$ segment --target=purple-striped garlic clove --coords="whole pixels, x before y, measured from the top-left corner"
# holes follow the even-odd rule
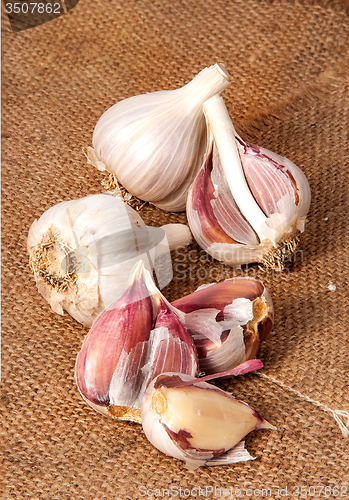
[[[163,372],[174,371],[195,376],[199,375],[198,359],[197,352],[192,339],[190,335],[182,325],[179,319],[173,311],[173,308],[161,294],[153,291],[157,304],[157,316],[153,335],[156,340],[153,347],[152,352],[151,359],[148,364],[149,368],[148,380],[151,381],[158,375]]]
[[[127,291],[97,318],[85,339],[76,360],[75,375],[77,385],[82,396],[91,407],[104,414],[122,420],[140,422],[140,402],[149,382],[165,368],[171,370],[181,370],[191,376],[197,375],[198,371],[197,355],[191,339],[180,323],[169,305],[155,286],[149,273],[144,267],[143,261],[139,261],[132,273]],[[166,356],[165,361],[160,358]]]
[[[283,262],[291,257],[297,245],[299,232],[303,232],[311,196],[309,185],[302,171],[289,160],[263,148],[245,142],[237,135],[222,98],[216,96],[203,103],[208,126],[212,136],[204,164],[192,185],[187,198],[187,213],[189,225],[198,244],[213,257],[229,265],[237,265],[255,262],[260,262],[269,267],[282,268]]]
[[[252,359],[257,356],[261,342],[265,340],[272,328],[274,317],[273,303],[270,295],[261,281],[249,277],[229,279],[223,282],[209,285],[204,285],[196,291],[173,302],[172,305],[184,313],[184,325],[191,334],[198,353],[200,368],[203,372],[210,374],[224,371],[233,368],[246,360]]]
[[[230,394],[210,384],[179,373],[166,373],[158,376],[149,386],[143,398],[141,412],[143,429],[149,441],[162,452],[168,455],[185,461],[188,469],[193,470],[202,465],[223,465],[253,459],[244,448],[243,438],[251,431],[261,429],[276,429],[265,420],[249,405],[236,399]]]

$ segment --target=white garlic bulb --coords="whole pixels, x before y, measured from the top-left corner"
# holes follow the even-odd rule
[[[162,373],[149,386],[142,401],[141,412],[142,426],[149,441],[158,449],[165,454],[185,461],[188,469],[193,470],[203,465],[224,465],[253,459],[245,449],[242,440],[251,430],[276,428],[262,418],[255,410],[245,403],[236,399],[230,394],[199,379],[193,379],[189,376],[178,373]]]
[[[267,266],[282,268],[282,261],[294,251],[298,240],[297,233],[303,232],[311,197],[310,188],[306,178],[300,169],[289,160],[263,148],[244,142],[236,133],[222,98],[215,96],[204,103],[204,110],[212,137],[204,165],[198,174],[188,194],[187,209],[188,222],[198,244],[211,255],[229,265],[237,265],[260,261]]]
[[[122,295],[126,288],[130,273],[137,261],[141,258],[150,271],[154,269],[161,289],[172,280],[172,267],[170,251],[179,246],[189,244],[191,240],[189,228],[182,224],[168,224],[161,228],[147,227],[137,212],[121,200],[108,194],[97,194],[78,199],[60,203],[47,210],[39,219],[34,221],[29,231],[27,245],[31,265],[39,292],[47,301],[56,313],[63,314],[63,309],[85,326],[90,326],[99,313]]]
[[[107,170],[116,176],[119,182],[133,195],[162,209],[170,211],[181,211],[185,210],[188,189],[202,163],[207,145],[207,131],[202,106],[207,99],[223,91],[229,85],[229,76],[223,65],[216,64],[203,70],[190,82],[182,88],[170,91],[166,90],[135,96],[121,101],[114,105],[101,116],[94,130],[93,139],[93,148],[88,148],[88,160],[100,170]]]

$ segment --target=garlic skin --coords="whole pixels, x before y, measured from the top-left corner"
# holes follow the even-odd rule
[[[300,169],[289,160],[263,148],[245,142],[236,133],[222,98],[215,96],[204,103],[204,109],[209,128],[212,135],[204,164],[198,174],[188,194],[187,207],[188,222],[194,237],[200,246],[212,256],[228,265],[238,265],[256,262],[260,262],[269,267],[283,268],[282,261],[289,257],[296,247],[299,232],[303,232],[311,197],[310,188],[306,178]]]
[[[179,370],[194,377],[198,374],[198,365],[197,354],[190,337],[174,314],[170,305],[155,286],[149,273],[144,267],[144,263],[140,259],[131,274],[128,286],[124,294],[100,314],[85,338],[75,363],[75,377],[78,388],[85,401],[96,410],[103,414],[117,419],[140,422],[140,403],[147,386],[152,379],[166,369]]]
[[[176,212],[185,210],[188,189],[200,167],[207,147],[207,131],[202,106],[207,99],[221,92],[228,86],[230,77],[223,65],[216,64],[201,71],[193,80],[183,87],[172,91],[165,90],[136,96],[120,101],[105,112],[98,121],[93,134],[93,149],[88,147],[88,160],[100,170],[107,170],[113,174],[129,193],[164,210]]]
[[[149,270],[155,269],[160,287],[166,286],[172,280],[172,268],[170,251],[180,245],[190,244],[191,236],[187,226],[179,224],[169,224],[160,228],[146,227],[138,213],[120,199],[107,194],[95,194],[76,200],[62,202],[48,209],[39,219],[34,221],[29,230],[27,245],[31,267],[33,271],[38,290],[50,305],[53,311],[62,315],[64,309],[75,319],[89,328],[102,310],[122,295],[126,288],[130,273],[137,261],[141,258]]]
[[[226,280],[222,282],[201,286],[193,293],[173,301],[172,305],[184,313],[184,325],[191,335],[198,353],[200,370],[205,373],[210,374],[226,371],[231,369],[247,360],[256,358],[262,341],[266,339],[272,329],[274,318],[274,312],[273,303],[269,293],[262,282],[256,279],[240,277]]]
[[[260,416],[255,410],[245,403],[236,399],[230,394],[199,379],[193,380],[191,385],[181,385],[182,381],[190,381],[190,376],[177,373],[165,373],[159,375],[149,386],[142,401],[141,414],[143,429],[149,441],[158,449],[165,454],[185,461],[188,469],[193,470],[203,465],[223,465],[253,459],[244,448],[243,438],[254,429],[276,429]]]

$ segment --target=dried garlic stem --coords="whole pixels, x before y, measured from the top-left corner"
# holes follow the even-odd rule
[[[241,212],[257,234],[261,242],[267,237],[273,241],[271,236],[264,233],[261,228],[262,224],[266,222],[267,218],[256,202],[248,186],[243,169],[235,138],[237,134],[230,118],[226,107],[222,98],[218,95],[211,98],[203,104],[204,110],[208,124],[218,149],[220,159],[225,175],[227,181],[233,197]]]

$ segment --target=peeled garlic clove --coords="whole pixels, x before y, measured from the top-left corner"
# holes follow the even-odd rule
[[[193,293],[172,302],[173,306],[185,313],[183,323],[186,328],[191,334],[198,353],[200,369],[207,374],[221,372],[233,368],[246,360],[252,359],[257,356],[260,346],[272,329],[274,316],[273,304],[270,295],[261,281],[249,277],[229,279],[223,282],[203,286]]]
[[[204,102],[204,110],[212,136],[205,163],[195,179],[188,196],[187,207],[188,221],[194,236],[200,246],[215,258],[229,265],[236,265],[254,262],[263,262],[266,266],[282,267],[282,261],[291,255],[296,246],[299,232],[303,232],[311,197],[309,185],[302,171],[289,160],[263,148],[244,142],[236,133],[223,101],[218,95]]]
[[[125,290],[131,270],[140,258],[144,261],[147,269],[154,269],[161,287],[165,286],[172,280],[172,267],[170,251],[181,245],[187,245],[192,240],[188,226],[177,224],[168,224],[162,228],[146,227],[138,213],[120,199],[107,194],[95,194],[80,199],[63,202],[48,209],[39,219],[34,221],[29,231],[27,244],[31,265],[39,292],[47,301],[55,312],[63,315],[63,309],[85,326],[91,326],[94,320],[103,309],[120,297]]]
[[[188,189],[201,165],[207,145],[207,131],[202,106],[207,99],[223,91],[229,84],[229,76],[223,65],[216,64],[203,70],[189,83],[182,88],[171,91],[160,91],[136,96],[120,101],[104,113],[96,125],[93,136],[93,148],[88,148],[89,161],[99,169],[106,169],[115,175],[120,183],[133,195],[143,200],[148,201],[162,209],[170,211],[181,211],[185,209]]]
[[[245,403],[236,399],[230,394],[199,379],[194,380],[191,385],[181,386],[181,381],[190,381],[190,377],[179,373],[160,374],[149,386],[142,401],[141,415],[144,432],[151,443],[163,453],[185,461],[188,468],[192,470],[202,465],[216,465],[232,463],[253,458],[248,453],[243,451],[242,439],[252,430],[263,429],[276,429],[262,418],[255,410]],[[230,455],[223,455],[230,451]],[[233,451],[240,442],[238,448]]]
[[[81,394],[88,404],[101,413],[123,420],[140,421],[140,402],[149,382],[161,372],[164,367],[171,370],[179,369],[193,377],[198,374],[198,364],[197,355],[190,337],[175,317],[170,307],[166,307],[165,300],[155,286],[149,273],[144,267],[143,262],[139,261],[131,276],[129,286],[123,295],[103,312],[95,321],[84,341],[76,360],[75,373],[76,382]]]

